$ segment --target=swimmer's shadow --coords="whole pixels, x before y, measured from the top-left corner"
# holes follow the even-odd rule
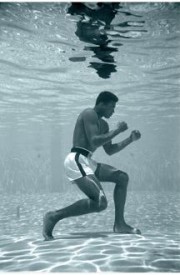
[[[70,233],[67,235],[60,235],[55,238],[56,239],[81,239],[98,238],[103,238],[107,237],[111,234],[115,234],[112,232],[72,232],[74,233]]]

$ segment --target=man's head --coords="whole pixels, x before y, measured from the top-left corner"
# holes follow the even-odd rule
[[[117,100],[118,102],[118,97],[114,94],[112,92],[106,91],[102,91],[98,96],[96,100],[96,104],[95,105],[96,109],[98,109],[100,115],[106,117],[104,118],[108,118],[114,113],[114,109],[116,105]]]

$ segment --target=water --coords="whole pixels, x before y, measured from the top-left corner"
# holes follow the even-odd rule
[[[63,207],[83,197],[81,194],[74,190],[74,198],[71,193],[63,195],[59,194],[34,195],[12,196],[1,196],[1,207],[0,209],[3,214],[0,221],[2,225],[0,229],[0,271],[27,271],[70,272],[94,272],[101,271],[105,272],[109,271],[124,272],[180,272],[180,237],[178,229],[180,225],[179,214],[179,206],[180,201],[179,194],[175,193],[162,192],[157,194],[156,192],[129,192],[126,211],[126,217],[127,221],[136,226],[140,226],[143,233],[142,235],[125,235],[112,233],[112,229],[114,217],[114,209],[112,197],[112,192],[107,192],[109,204],[108,209],[101,213],[88,215],[66,219],[58,223],[55,229],[54,234],[56,240],[49,242],[44,242],[41,235],[42,225],[42,215],[50,209],[54,209]],[[16,204],[21,202],[20,217],[17,214]]]
[[[114,7],[102,6],[97,9],[96,3],[78,8],[67,3],[0,3],[0,10],[0,171],[1,177],[0,190],[2,195],[0,218],[2,222],[1,233],[1,270],[16,270],[89,271],[179,271],[179,224],[180,136],[180,97],[179,90],[180,56],[179,50],[180,42],[180,8],[178,3],[115,3]],[[142,237],[119,236],[111,234],[113,221],[112,184],[105,184],[104,188],[110,199],[109,209],[97,217],[97,223],[93,223],[94,219],[93,215],[83,217],[84,228],[78,228],[81,219],[64,221],[64,227],[57,228],[57,234],[62,234],[54,244],[43,244],[41,234],[42,214],[53,208],[58,208],[73,200],[74,188],[68,183],[63,170],[63,162],[72,145],[72,136],[74,124],[80,111],[87,107],[93,107],[97,94],[103,90],[111,90],[120,98],[114,115],[109,121],[110,129],[113,129],[118,121],[126,121],[129,127],[128,131],[121,135],[122,139],[128,136],[133,129],[141,130],[142,138],[118,154],[110,157],[106,156],[101,148],[94,155],[97,160],[114,165],[129,174],[130,180],[126,214],[129,222],[140,227],[143,233]],[[98,235],[88,235],[73,239],[73,235],[62,235],[81,232],[104,232],[104,220],[107,220],[107,233]],[[60,244],[67,248],[64,268],[58,266]],[[55,266],[50,265],[51,249],[56,250]],[[90,255],[87,265],[82,260],[83,253]],[[98,264],[94,262],[98,254],[103,255]],[[26,259],[19,257],[26,249]],[[38,267],[33,259],[42,260]],[[18,255],[9,255],[8,249]],[[121,252],[117,250],[116,243],[121,247]],[[70,254],[71,245],[75,245]],[[138,205],[137,212],[133,210]],[[29,216],[31,211],[35,216]],[[69,227],[72,222],[72,232]],[[85,244],[90,244],[90,250]],[[113,140],[118,141],[120,136]]]
[[[72,132],[78,113],[86,107],[93,106],[98,93],[103,90],[110,90],[119,96],[119,102],[114,116],[109,120],[112,129],[118,120],[127,122],[130,130],[121,137],[126,137],[134,129],[141,130],[142,136],[141,141],[134,144],[121,153],[110,159],[100,150],[97,154],[97,158],[102,159],[102,153],[104,160],[120,167],[128,172],[133,182],[130,188],[141,189],[168,188],[179,189],[179,114],[179,58],[179,24],[179,5],[175,3],[124,3],[94,15],[95,10],[78,10],[67,3],[2,3],[0,10],[1,42],[0,47],[0,115],[1,123],[0,127],[1,173],[1,191],[16,192],[21,190],[31,192],[44,190],[49,191],[59,191],[67,187],[63,169],[63,161],[72,144]]]

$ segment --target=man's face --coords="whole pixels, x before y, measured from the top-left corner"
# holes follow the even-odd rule
[[[116,104],[114,101],[110,101],[110,102],[106,104],[102,104],[104,105],[104,115],[102,115],[106,118],[110,118],[114,112],[114,111]]]

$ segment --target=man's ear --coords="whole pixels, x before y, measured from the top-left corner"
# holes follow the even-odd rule
[[[101,107],[105,107],[105,103],[103,102],[99,102],[99,106]]]

